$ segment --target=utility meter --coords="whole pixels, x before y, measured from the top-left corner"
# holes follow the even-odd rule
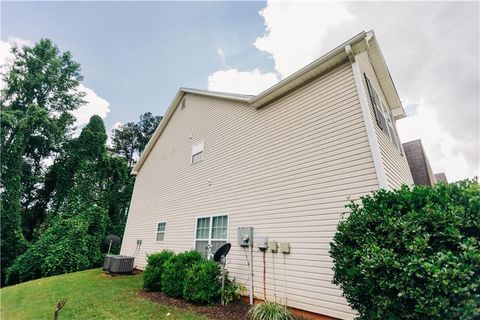
[[[253,243],[253,227],[239,227],[238,230],[238,245],[245,247],[251,246]]]

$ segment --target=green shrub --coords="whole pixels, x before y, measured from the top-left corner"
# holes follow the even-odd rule
[[[246,291],[246,288],[236,282],[235,279],[229,279],[227,275],[225,280],[224,295],[224,303],[227,305],[234,301],[239,299],[241,295],[241,293]]]
[[[164,250],[163,251],[156,253],[151,254],[147,256],[147,265],[144,271],[143,276],[143,286],[145,290],[150,291],[161,291],[161,275],[163,271],[163,267],[167,260],[174,256],[174,251]]]
[[[164,264],[164,268],[163,272],[161,276],[161,286],[163,291],[169,296],[178,298],[183,296],[184,280],[188,269],[190,269],[195,263],[200,261],[203,259],[200,253],[196,251],[187,251],[173,256]]]
[[[348,218],[340,223],[330,251],[334,261],[334,283],[340,285],[347,300],[359,315],[358,319],[478,319],[480,312],[480,189],[478,180],[467,180],[453,184],[440,184],[433,187],[406,187],[393,191],[382,190],[361,199],[361,204],[351,203],[347,206],[350,210]]]
[[[249,310],[249,314],[253,320],[294,320],[295,318],[289,311],[286,307],[277,303],[273,302],[266,301],[255,305]]]
[[[217,302],[220,300],[221,292],[221,274],[219,266],[216,262],[209,260],[202,260],[202,261],[195,263],[192,267],[187,270],[184,283],[183,296],[186,300],[199,304],[204,304],[209,305]]]

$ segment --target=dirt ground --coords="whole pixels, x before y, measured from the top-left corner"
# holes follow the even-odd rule
[[[236,301],[226,306],[217,305],[209,306],[202,306],[193,304],[180,299],[171,298],[160,292],[147,292],[143,291],[139,294],[145,299],[167,305],[170,305],[182,310],[191,311],[204,315],[213,320],[223,320],[227,319],[232,320],[240,320],[251,319],[248,315],[249,305],[241,301]]]

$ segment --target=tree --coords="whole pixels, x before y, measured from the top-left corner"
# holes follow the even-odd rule
[[[418,186],[411,188],[405,186],[398,190],[390,191],[382,190],[361,199],[361,204],[352,202],[347,206],[350,210],[348,218],[340,223],[331,245],[331,255],[334,261],[334,283],[340,285],[348,302],[359,314],[358,319],[478,319],[480,312],[480,186],[477,180],[467,180],[453,184],[440,184],[433,187]]]
[[[2,234],[1,247],[2,254],[1,263],[2,284],[5,269],[26,247],[25,237],[22,233],[21,220],[35,225],[36,216],[26,220],[22,219],[44,195],[39,193],[44,181],[44,160],[56,156],[72,127],[74,119],[70,112],[84,104],[83,93],[78,89],[82,78],[79,64],[75,62],[69,52],[60,53],[59,49],[49,40],[43,39],[32,47],[12,48],[13,60],[2,75],[5,86],[1,93],[0,103],[1,109],[1,189],[1,230]],[[32,228],[30,225],[23,229],[29,239]]]
[[[61,53],[51,41],[43,39],[32,47],[13,48],[14,59],[2,75],[6,85],[1,94],[1,115],[0,119],[1,151],[0,207],[1,213],[1,277],[3,286],[6,273],[10,283],[97,266],[102,261],[103,240],[107,232],[122,235],[134,180],[130,174],[131,169],[123,157],[117,157],[107,152],[105,127],[101,117],[93,116],[76,139],[71,136],[74,119],[71,112],[85,103],[84,94],[79,87],[82,78],[79,64],[75,62],[69,52]],[[139,125],[138,131],[149,132],[150,118],[146,117],[143,127]],[[139,133],[137,139],[143,138]]]
[[[162,116],[154,116],[149,112],[141,115],[138,123],[129,122],[120,126],[120,127],[113,130],[112,146],[111,151],[127,159],[128,163],[132,167],[135,162],[137,157],[142,153],[153,134],[156,128],[162,119]]]
[[[139,138],[138,137],[139,143],[138,153],[141,154],[145,148],[159,124],[162,119],[162,116],[154,116],[149,112],[148,112],[140,116],[140,120],[138,124]]]
[[[117,221],[112,225],[112,216],[117,220],[119,215],[124,214],[131,193],[129,177],[129,168],[124,160],[110,157],[106,150],[107,137],[102,119],[94,115],[83,129],[79,137],[70,141],[68,151],[53,166],[56,171],[56,188],[68,188],[65,192],[57,193],[53,196],[56,206],[49,214],[49,219],[44,226],[44,234],[25,253],[19,256],[8,270],[7,275],[7,283],[12,284],[45,276],[81,270],[99,265],[102,260],[102,244],[108,228],[120,228],[117,223],[125,225],[123,220]]]

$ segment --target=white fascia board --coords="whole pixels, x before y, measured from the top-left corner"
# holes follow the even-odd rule
[[[345,48],[348,45],[353,46],[357,43],[365,39],[367,33],[363,31],[344,43],[322,56],[306,66],[254,97],[249,101],[252,106],[259,109],[271,101],[303,84],[310,79],[320,74],[328,68],[324,68],[325,70],[320,70],[322,65],[324,66],[333,60],[338,60],[340,61],[346,59]]]

